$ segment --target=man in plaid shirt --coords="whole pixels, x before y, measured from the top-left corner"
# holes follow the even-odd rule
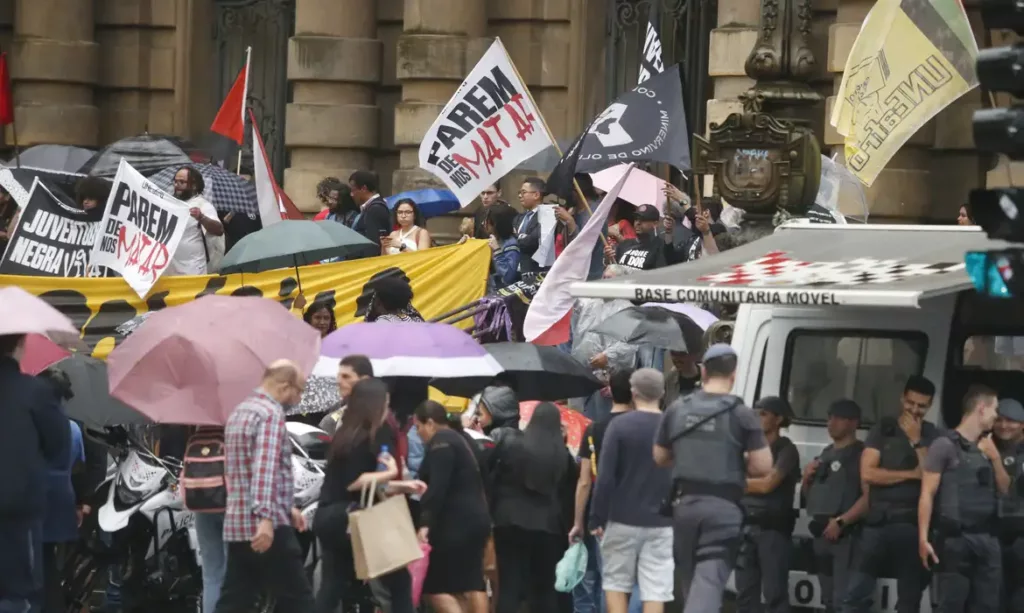
[[[304,572],[301,550],[293,528],[302,531],[306,529],[304,518],[294,506],[293,481],[290,444],[286,430],[284,406],[298,404],[305,386],[305,378],[295,364],[289,361],[276,361],[267,369],[260,387],[253,394],[234,409],[225,427],[227,500],[223,536],[228,548],[227,566],[216,613],[248,613],[259,590],[266,590],[276,600],[276,610],[281,613],[306,613],[313,610],[314,602],[311,587]]]

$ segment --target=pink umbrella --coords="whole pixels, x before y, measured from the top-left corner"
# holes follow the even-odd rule
[[[111,395],[129,405],[157,423],[197,425],[223,425],[234,408],[258,386],[265,368],[275,360],[288,359],[296,362],[306,375],[311,372],[320,354],[320,334],[277,302],[266,298],[209,295],[185,304],[157,311],[110,354],[107,360]]]
[[[72,346],[86,349],[85,344],[81,341],[79,331],[67,317],[42,299],[31,294],[16,286],[8,286],[0,289],[0,335],[40,334],[63,346]]]
[[[666,200],[663,190],[667,182],[651,174],[633,167],[620,193],[619,197],[635,205],[652,204],[660,211],[664,212]],[[603,191],[607,192],[614,188],[630,167],[626,163],[591,174],[594,186]]]
[[[30,334],[26,338],[20,365],[21,371],[26,374],[33,375],[39,374],[50,366],[71,355],[69,351],[61,347],[44,336],[39,334]]]

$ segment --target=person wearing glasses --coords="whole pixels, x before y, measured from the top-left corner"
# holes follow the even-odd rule
[[[396,205],[393,211],[393,226],[398,228],[388,236],[383,238],[381,244],[385,255],[427,249],[431,247],[432,240],[428,231],[423,227],[425,223],[422,213],[413,200],[408,198],[402,198]]]
[[[542,267],[532,258],[541,244],[541,228],[538,215],[537,208],[542,202],[546,192],[546,183],[538,177],[529,177],[524,180],[518,195],[524,212],[518,215],[514,221],[514,229],[518,247],[521,254],[519,266],[520,273],[535,272],[540,272]]]
[[[860,538],[860,556],[851,571],[843,611],[864,612],[870,611],[877,577],[887,571],[897,580],[897,610],[903,613],[915,613],[920,610],[921,597],[931,578],[918,557],[918,503],[921,491],[922,463],[928,448],[939,435],[938,429],[925,419],[935,394],[935,384],[923,376],[915,375],[909,378],[904,388],[899,416],[886,416],[872,427],[866,438],[860,462],[861,481],[868,487],[868,508]]]

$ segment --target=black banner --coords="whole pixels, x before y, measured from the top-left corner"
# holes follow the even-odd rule
[[[691,169],[689,138],[684,109],[679,65],[675,64],[660,74],[654,75],[617,99],[591,122],[587,129],[564,154],[548,179],[548,191],[565,199],[572,191],[572,177],[579,172],[590,173],[623,163],[658,162],[669,164],[683,171]]]
[[[91,252],[100,228],[99,221],[89,221],[87,213],[61,201],[41,182],[35,181],[32,186],[27,204],[22,211],[16,229],[0,264],[0,274],[59,277],[86,277]]]

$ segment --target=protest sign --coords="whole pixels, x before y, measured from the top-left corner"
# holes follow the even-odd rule
[[[38,296],[69,317],[81,334],[93,357],[104,359],[125,337],[115,329],[139,315],[188,302],[207,294],[230,295],[259,295],[276,300],[289,308],[297,294],[299,276],[308,305],[327,304],[334,310],[338,327],[364,319],[357,313],[359,298],[367,293],[367,282],[374,277],[400,273],[407,277],[414,292],[413,305],[427,320],[450,312],[484,296],[491,256],[487,241],[470,240],[463,244],[323,265],[315,265],[244,274],[162,277],[145,298],[138,297],[119,278],[58,279],[54,278],[0,276],[0,287],[16,284],[31,294]],[[454,325],[465,328],[474,325],[470,317]]]
[[[441,179],[464,206],[472,202],[485,187],[501,178],[525,160],[550,147],[553,143],[540,114],[500,40],[496,39],[447,104],[425,135],[419,150],[420,167]]]
[[[167,267],[171,260],[185,229],[190,208],[152,183],[122,159],[112,187],[101,229],[92,254],[92,265],[107,267],[120,274],[140,297],[144,297]]]
[[[36,178],[32,184],[18,222],[0,265],[0,274],[60,277],[86,277],[90,257],[99,229],[99,222],[88,220],[88,213],[63,202]]]

